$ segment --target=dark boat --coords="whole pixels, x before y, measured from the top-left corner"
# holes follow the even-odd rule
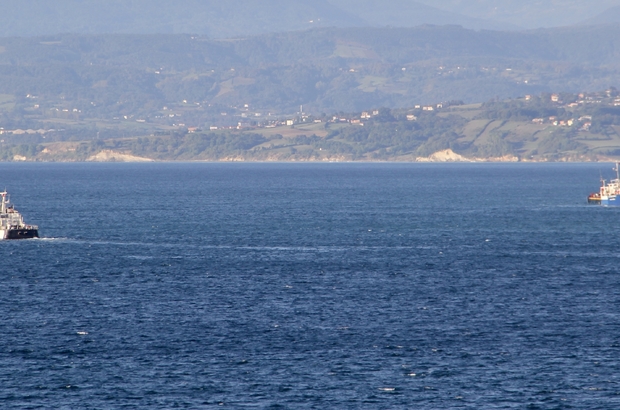
[[[0,239],[25,239],[38,238],[38,226],[34,225],[28,225],[24,223],[22,215],[18,212],[10,202],[8,193],[5,191],[0,193],[2,197],[0,212]]]

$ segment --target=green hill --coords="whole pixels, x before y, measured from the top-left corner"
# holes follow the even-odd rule
[[[620,158],[620,91],[611,88],[603,92],[572,94],[545,94],[512,100],[465,105],[455,102],[393,110],[382,108],[354,113],[336,113],[319,117],[302,114],[293,117],[258,121],[242,119],[237,126],[205,130],[194,127],[171,128],[136,122],[130,118],[114,122],[99,122],[89,124],[98,134],[85,138],[63,138],[67,130],[3,130],[0,145],[0,160],[59,161],[139,161],[150,160],[173,161],[177,160],[228,161],[442,161],[450,160],[471,161],[608,161]],[[81,124],[87,128],[88,120]]]
[[[121,116],[132,116],[154,121],[164,107],[185,101],[200,104],[205,110],[185,121],[201,126],[213,121],[213,115],[247,106],[260,112],[285,113],[296,112],[302,104],[307,112],[352,111],[372,106],[402,107],[451,100],[471,102],[557,90],[576,92],[602,89],[620,82],[620,26],[569,28],[516,32],[473,31],[454,26],[426,26],[410,29],[322,29],[266,35],[229,40],[212,40],[204,37],[184,35],[61,35],[27,38],[0,38],[0,94],[13,95],[15,102],[14,109],[0,111],[0,126],[22,125],[36,128],[48,118],[51,110],[78,109],[83,117],[110,119]],[[38,108],[33,112],[34,103],[26,95],[36,96]]]

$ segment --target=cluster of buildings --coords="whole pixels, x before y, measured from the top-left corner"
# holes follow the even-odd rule
[[[210,126],[207,130],[235,130],[265,128],[273,128],[287,126],[289,127],[301,124],[318,123],[345,123],[363,126],[369,120],[380,115],[380,110],[377,109],[361,112],[361,114],[339,115],[335,115],[326,117],[318,117],[309,115],[304,113],[302,108],[300,112],[293,116],[282,119],[268,119],[270,120],[255,118],[263,115],[259,113],[254,113],[242,112],[240,116],[241,120],[237,122],[237,125],[220,126],[214,125]],[[413,111],[424,111],[429,112],[438,110],[448,106],[445,102],[431,105],[415,105]],[[407,121],[416,121],[418,116],[410,112],[406,114]],[[203,131],[196,127],[188,127],[189,133]],[[227,116],[230,114],[222,112],[221,116]],[[268,117],[274,118],[274,115],[270,113]],[[246,104],[245,111],[249,110]]]
[[[580,107],[594,104],[609,107],[620,107],[620,91],[612,87],[602,92],[586,93],[580,93],[576,95],[567,94],[563,95],[555,93],[549,95],[548,101],[554,105],[570,109],[574,109]],[[592,125],[592,115],[583,115],[576,119],[574,118],[561,120],[554,116],[546,118],[535,118],[531,121],[536,124],[548,124],[560,127],[578,127],[582,131],[589,131]],[[526,95],[524,100],[529,101],[535,100],[533,95]],[[544,102],[547,97],[543,97]],[[569,100],[569,103],[563,100]]]
[[[589,130],[592,124],[592,116],[586,115],[587,116],[582,116],[577,119],[572,118],[567,120],[560,120],[555,116],[551,116],[547,118],[534,118],[532,121],[533,123],[542,125],[547,123],[554,126],[565,127],[571,127],[579,125],[580,126],[580,130],[587,131]]]
[[[620,106],[620,92],[613,87],[603,92],[584,93],[580,93],[576,95],[567,94],[563,96],[556,93],[550,94],[549,101],[557,105],[563,105],[568,108],[574,108],[590,104],[600,104],[610,106]],[[529,101],[535,100],[533,95],[526,95],[524,100]],[[570,102],[563,101],[568,98]]]
[[[43,139],[47,138],[45,134],[50,133],[56,132],[58,130],[52,129],[13,129],[9,130],[2,127],[0,127],[0,135],[5,135],[9,136],[14,135],[41,135]],[[4,143],[5,141],[4,139],[0,139],[0,143]]]

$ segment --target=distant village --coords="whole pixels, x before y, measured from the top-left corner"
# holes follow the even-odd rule
[[[302,124],[317,123],[324,123],[328,124],[343,123],[364,126],[367,122],[375,117],[380,115],[380,110],[378,109],[348,114],[321,116],[305,113],[302,105],[299,112],[291,115],[268,114],[268,119],[263,119],[263,114],[258,112],[251,112],[247,104],[235,116],[240,118],[236,125],[212,125],[204,129],[197,126],[191,126],[187,127],[188,133],[192,133],[205,131],[228,130],[245,130],[266,128],[291,127]],[[430,112],[446,108],[451,105],[447,103],[439,103],[431,105],[416,105],[408,111],[423,111]],[[405,118],[409,121],[417,121],[417,116],[413,113],[408,113]],[[228,112],[222,112],[221,116],[226,117],[231,115]]]
[[[235,125],[221,126],[213,125],[207,130],[230,129],[242,130],[264,128],[289,127],[300,124],[315,123],[345,123],[363,126],[369,121],[380,114],[380,110],[376,109],[357,113],[319,117],[304,113],[302,106],[297,114],[284,117],[265,120],[261,119],[263,114],[250,112],[249,106],[245,105],[240,114],[241,120]],[[537,101],[550,104],[556,107],[562,107],[571,112],[580,107],[585,107],[593,105],[613,107],[620,107],[620,92],[612,87],[602,92],[571,94],[544,94],[540,96],[526,95],[520,100],[527,102]],[[547,124],[560,127],[574,127],[578,126],[580,130],[588,131],[592,124],[592,115],[581,115],[575,118],[559,119],[556,115],[543,118],[532,118],[532,122],[538,124]],[[404,117],[409,121],[417,121],[419,112],[437,112],[448,109],[456,105],[463,105],[463,102],[442,102],[428,105],[416,105],[407,111]],[[204,131],[199,127],[187,127],[189,133]],[[269,117],[278,116],[269,113]],[[222,113],[226,117],[229,113]]]
[[[355,113],[332,115],[317,115],[306,113],[303,106],[295,114],[266,113],[252,110],[249,104],[228,107],[217,115],[212,116],[211,124],[193,124],[181,120],[192,118],[191,113],[204,108],[206,104],[184,100],[178,104],[164,107],[158,112],[150,116],[138,116],[134,114],[113,117],[112,121],[120,124],[132,122],[156,127],[163,126],[189,133],[207,132],[221,130],[241,130],[264,129],[321,123],[330,124],[349,124],[363,126],[381,114],[381,109],[376,109]],[[544,93],[538,96],[530,95],[509,101],[541,104],[549,107],[564,108],[568,113],[586,111],[588,106],[620,107],[620,92],[612,87],[602,92],[597,92],[573,94],[569,93]],[[582,131],[588,131],[592,125],[592,115],[585,114],[569,118],[559,118],[555,116],[532,118],[531,123],[562,127],[577,127]],[[420,104],[408,109],[396,110],[402,113],[401,118],[410,121],[416,121],[421,113],[436,113],[448,111],[451,107],[464,105],[464,102],[452,101],[424,105]],[[54,107],[47,110],[51,117],[79,120],[83,115],[83,110],[78,108],[64,108]],[[0,126],[0,135],[40,134],[45,138],[45,134],[62,131],[62,129],[6,129]],[[38,103],[31,106],[31,110],[42,110],[41,105]],[[28,94],[25,98],[35,100],[37,96]]]
[[[168,122],[170,126],[179,129],[186,129],[188,133],[223,130],[246,130],[267,128],[290,127],[301,124],[318,123],[345,123],[363,126],[368,121],[380,114],[380,110],[376,109],[360,113],[325,116],[319,116],[305,113],[302,105],[299,112],[287,115],[271,113],[266,114],[251,111],[247,103],[242,108],[232,107],[226,111],[221,113],[222,121],[213,121],[213,125],[203,126],[189,125],[184,122],[169,120],[178,120],[184,117],[183,113],[190,104],[185,100],[177,107],[170,107],[166,106],[162,107],[163,114],[154,115],[151,121],[147,118],[138,118],[134,115],[127,115],[112,118],[113,121],[122,122],[130,121],[144,124],[151,123],[159,124]],[[56,129],[5,129],[0,126],[0,135],[7,134],[17,135],[30,134],[38,134],[43,135],[47,133],[60,131]],[[51,109],[54,115],[79,116],[83,111],[76,108],[70,109],[66,108],[62,109],[57,107]],[[438,110],[449,106],[446,102],[430,105],[416,105],[412,110],[425,111],[429,112]],[[417,120],[417,116],[411,113],[406,115],[407,120],[412,121]],[[40,105],[35,103],[34,108],[39,109]],[[193,103],[194,106],[199,107],[200,103]],[[37,98],[29,95],[26,98]]]
[[[570,98],[570,101],[564,101],[565,97],[571,95],[551,94],[549,97],[549,102],[556,106],[565,108],[569,111],[573,111],[580,107],[585,107],[593,105],[612,107],[620,107],[620,92],[613,87],[603,92],[591,93],[579,93],[576,97]],[[561,120],[554,116],[550,116],[546,118],[533,118],[532,122],[538,124],[548,124],[560,127],[573,127],[578,126],[581,131],[588,131],[592,125],[592,115],[582,115],[577,118],[573,118]],[[535,97],[531,95],[526,95],[524,101],[532,101]]]

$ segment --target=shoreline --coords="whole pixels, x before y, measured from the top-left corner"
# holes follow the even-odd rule
[[[428,164],[537,164],[577,164],[614,163],[620,160],[620,159],[607,158],[598,160],[530,160],[508,161],[498,161],[481,159],[477,160],[461,161],[415,161],[393,160],[347,160],[337,161],[303,160],[159,160],[151,159],[147,161],[99,161],[77,160],[31,160],[9,161],[0,161],[0,164],[52,164],[56,163],[61,164],[147,164],[190,163],[201,164],[199,163],[212,164],[231,164],[235,163],[242,164]]]

